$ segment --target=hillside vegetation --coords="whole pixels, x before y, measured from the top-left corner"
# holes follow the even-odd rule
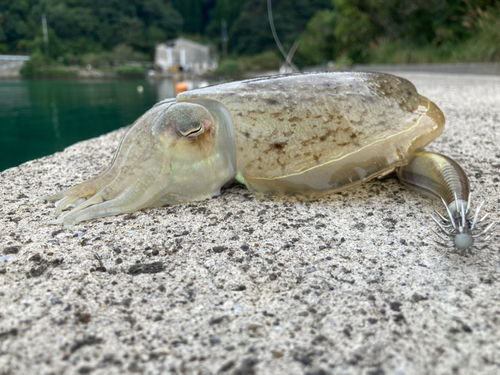
[[[302,36],[299,51],[305,63],[315,64],[331,60],[336,60],[342,63],[425,63],[465,61],[470,62],[500,61],[500,1],[496,0],[368,0],[332,0],[333,8],[318,12],[308,23]]]
[[[273,67],[283,60],[278,51],[269,26],[266,0],[234,1],[230,0],[0,0],[0,54],[31,54],[39,65],[91,65],[102,69],[128,61],[151,61],[155,44],[182,35],[211,45],[215,53],[221,55],[222,23],[226,22],[228,39],[228,60],[223,63],[236,69],[251,69],[254,64],[264,69]],[[300,67],[334,61],[338,64],[367,63],[421,63],[465,61],[500,61],[500,0],[273,0],[273,13],[277,32],[286,50],[290,49],[296,40],[300,41],[294,60]],[[42,30],[42,14],[47,18],[49,45],[45,46]]]

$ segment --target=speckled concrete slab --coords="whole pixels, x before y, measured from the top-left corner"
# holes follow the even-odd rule
[[[124,129],[74,145],[64,151],[0,173],[0,374],[232,373],[237,374],[468,374],[473,373],[496,374],[500,371],[500,237],[497,233],[488,246],[471,256],[452,255],[432,242],[431,230],[436,228],[429,215],[441,205],[404,188],[394,177],[372,182],[315,203],[294,203],[256,199],[241,186],[233,186],[209,201],[148,210],[82,223],[71,230],[46,224],[54,211],[51,205],[37,202],[36,197],[53,193],[87,179],[107,165]],[[475,204],[486,199],[485,208],[493,220],[499,220],[500,124],[500,77],[435,75],[403,73],[422,93],[438,103],[448,119],[444,134],[427,149],[444,153],[458,160],[470,176]]]

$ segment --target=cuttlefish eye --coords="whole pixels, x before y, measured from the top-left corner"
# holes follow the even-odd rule
[[[199,124],[192,124],[192,126],[186,130],[182,129],[179,127],[179,133],[184,137],[186,137],[193,138],[202,134],[210,128],[211,122],[210,120],[206,119],[199,121]]]
[[[210,130],[214,123],[214,119],[208,110],[204,107],[200,105],[192,103],[176,103],[167,110],[165,114],[166,119],[182,137],[193,138],[198,136]]]

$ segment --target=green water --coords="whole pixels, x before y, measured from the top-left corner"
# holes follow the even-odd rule
[[[76,142],[101,135],[132,123],[143,113],[164,97],[173,96],[173,83],[139,80],[0,80],[0,171],[27,161],[57,152]],[[138,93],[137,86],[143,86],[143,93]]]

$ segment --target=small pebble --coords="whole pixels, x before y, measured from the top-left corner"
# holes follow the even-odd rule
[[[220,343],[220,341],[219,337],[211,335],[210,337],[209,335],[209,340],[210,344],[214,345]]]
[[[3,249],[3,254],[17,254],[19,251],[21,247],[22,246],[10,246]]]

